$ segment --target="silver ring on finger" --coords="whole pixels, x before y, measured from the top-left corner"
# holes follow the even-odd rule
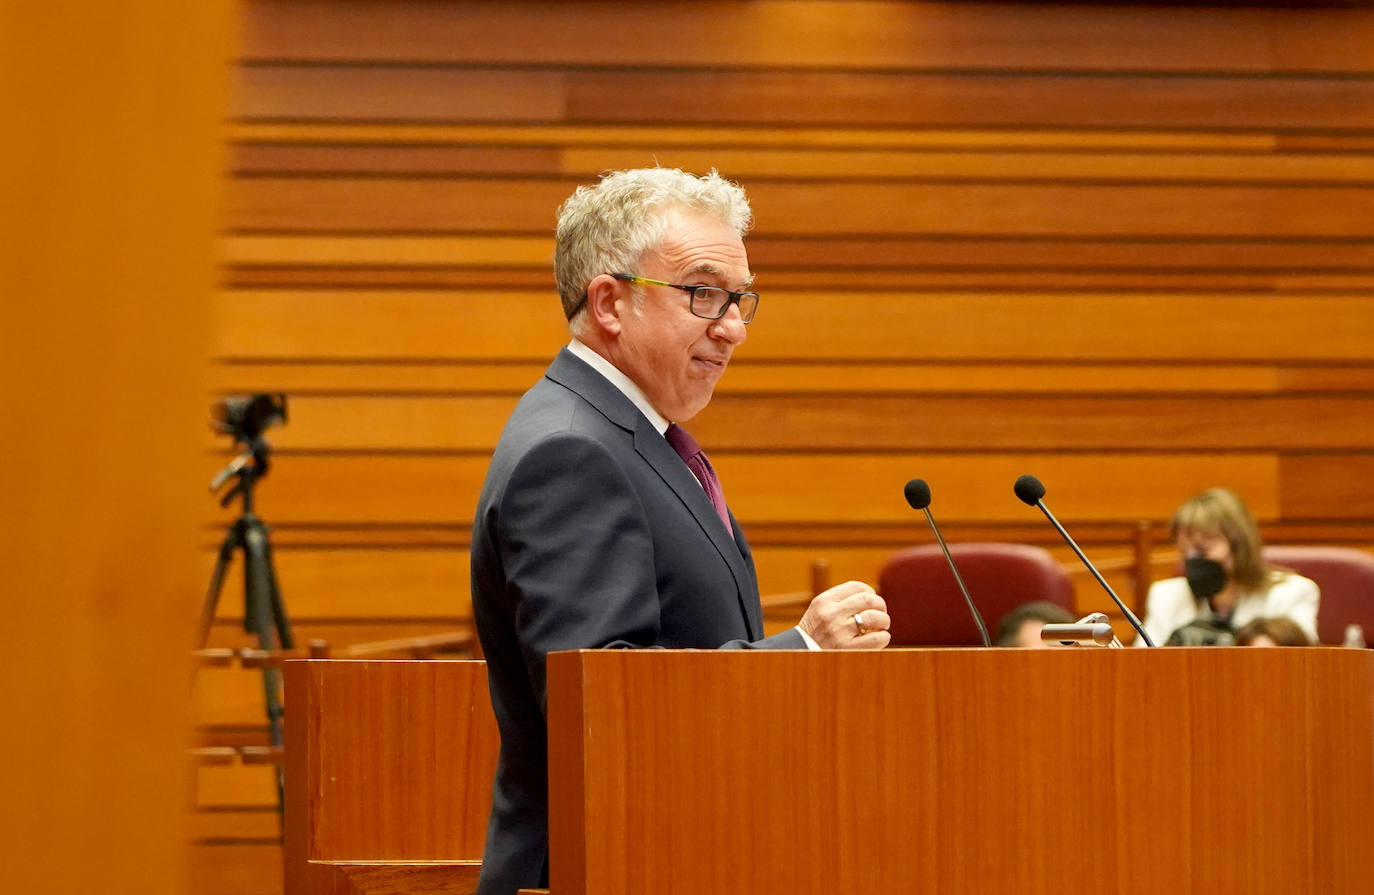
[[[863,620],[863,611],[860,611],[852,616],[854,623],[855,623],[858,636],[862,636],[868,633],[868,629]]]

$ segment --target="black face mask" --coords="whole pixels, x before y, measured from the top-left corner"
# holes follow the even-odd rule
[[[1197,599],[1203,600],[1212,598],[1224,589],[1229,579],[1229,575],[1222,564],[1214,560],[1203,557],[1192,557],[1185,560],[1185,575],[1188,585]]]

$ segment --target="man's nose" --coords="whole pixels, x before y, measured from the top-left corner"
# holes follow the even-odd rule
[[[747,339],[747,327],[742,318],[737,302],[731,302],[723,316],[715,321],[714,327],[718,337],[736,345],[741,344]]]

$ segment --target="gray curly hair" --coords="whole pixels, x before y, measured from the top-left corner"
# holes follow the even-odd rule
[[[587,289],[592,279],[601,274],[619,272],[634,273],[642,254],[660,244],[664,228],[664,212],[678,207],[702,212],[731,226],[743,237],[752,226],[752,212],[745,191],[713,170],[701,177],[673,168],[647,168],[609,172],[595,186],[581,186],[559,207],[554,264],[556,283],[564,311],[574,332],[580,329]]]

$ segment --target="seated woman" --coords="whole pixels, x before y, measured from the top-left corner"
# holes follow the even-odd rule
[[[1171,520],[1171,531],[1184,564],[1184,576],[1155,581],[1148,593],[1144,626],[1156,644],[1183,645],[1230,645],[1234,631],[1256,618],[1288,618],[1315,643],[1319,590],[1311,579],[1265,565],[1262,556],[1262,545],[1257,525],[1239,496],[1224,488],[1211,488],[1183,503]]]

